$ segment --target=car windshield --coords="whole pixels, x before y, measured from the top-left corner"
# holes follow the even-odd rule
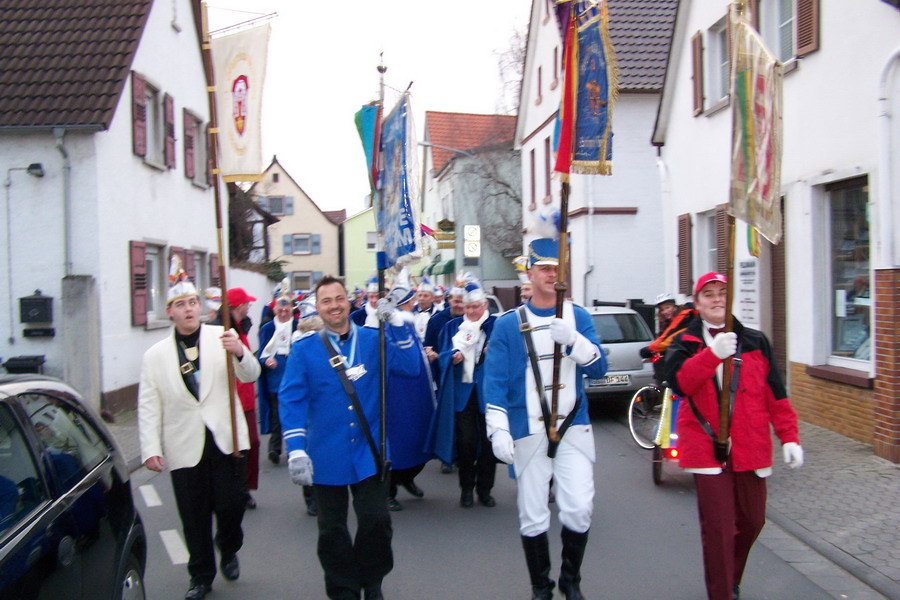
[[[595,328],[602,343],[607,344],[641,342],[651,342],[650,332],[644,322],[637,314],[596,314],[592,316]]]

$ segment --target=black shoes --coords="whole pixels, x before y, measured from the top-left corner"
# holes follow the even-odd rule
[[[444,474],[449,474],[453,472],[453,468],[451,464],[442,462],[441,465],[441,473]]]
[[[734,584],[733,593],[733,600],[739,600],[740,596],[740,588],[738,584]]]
[[[220,563],[220,566],[222,573],[226,580],[230,581],[234,581],[238,579],[240,575],[239,561],[236,554],[229,557],[223,557]]]
[[[268,452],[268,458],[272,464],[277,465],[280,463],[280,452],[277,452],[273,450],[272,450]]]
[[[463,490],[461,493],[460,502],[460,506],[464,508],[471,508],[474,504],[474,495],[472,490]]]
[[[385,600],[381,590],[380,586],[374,586],[365,589],[364,594],[364,600]]]
[[[484,493],[478,493],[479,503],[486,507],[496,507],[496,501],[489,492]]]
[[[212,590],[211,585],[202,583],[192,583],[188,591],[184,596],[185,600],[202,600]]]
[[[424,497],[424,491],[413,481],[409,481],[409,482],[401,484],[404,489],[413,496],[417,498],[421,498]]]
[[[387,507],[389,511],[394,512],[403,510],[402,505],[393,497],[389,497],[387,500]]]
[[[246,492],[245,497],[245,504],[246,508],[252,510],[257,508],[257,504],[255,500],[249,492]]]

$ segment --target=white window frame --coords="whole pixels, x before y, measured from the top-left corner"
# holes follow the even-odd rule
[[[795,0],[759,0],[759,31],[768,47],[783,64],[796,57],[796,26],[797,16]],[[789,8],[789,15],[784,14],[785,8]]]
[[[728,46],[727,23],[724,17],[706,31],[706,45],[707,51],[703,53],[706,57],[704,84],[705,86],[706,108],[711,108],[728,98],[730,92],[729,87],[729,51]]]
[[[292,255],[308,255],[312,254],[312,234],[292,234],[291,246],[292,246]],[[307,249],[304,251],[298,249],[298,242],[302,242],[305,237]],[[301,288],[293,288],[296,289],[303,289]]]
[[[145,262],[147,266],[147,311],[148,323],[160,320],[168,320],[165,309],[166,301],[166,293],[167,265],[164,246],[147,243],[145,247]]]
[[[266,204],[268,212],[273,215],[281,216],[285,215],[285,196],[281,195],[277,195],[275,196],[267,196]],[[272,209],[272,200],[277,200],[281,202],[280,210],[276,211]]]
[[[163,93],[160,87],[152,82],[145,79],[146,119],[146,152],[144,158],[145,162],[159,169],[165,169],[165,146],[166,142],[165,125],[165,109],[163,105]],[[204,174],[206,170],[204,166]]]
[[[377,247],[377,231],[366,231],[366,250],[369,252],[375,252]]]
[[[834,355],[834,340],[835,318],[839,309],[837,293],[834,281],[834,272],[832,236],[833,229],[832,212],[832,202],[834,195],[847,190],[840,190],[828,191],[823,188],[822,192],[825,200],[823,204],[823,215],[824,235],[820,236],[821,254],[827,262],[825,277],[820,278],[823,297],[827,299],[828,317],[824,320],[827,331],[824,340],[827,345],[827,364],[834,366],[864,371],[872,371],[872,351],[871,347],[874,330],[874,295],[870,294],[867,302],[862,299],[858,299],[853,302],[859,306],[868,306],[867,325],[870,346],[869,358],[858,358]],[[874,280],[872,269],[871,253],[872,249],[870,244],[868,267],[869,288],[871,291]],[[872,222],[867,203],[867,222],[871,241],[871,232]],[[868,190],[868,184],[863,188]]]
[[[291,273],[291,281],[292,289],[297,290],[311,290],[313,287],[313,271],[295,271]],[[302,280],[299,278],[306,278],[308,282],[307,285],[300,285]]]
[[[193,149],[194,163],[194,174],[192,180],[193,183],[201,187],[205,188],[209,187],[207,146],[207,123],[204,123],[200,118],[195,116],[193,120],[194,130],[194,145]]]
[[[694,273],[704,273],[717,270],[718,260],[718,251],[716,230],[716,210],[696,214],[694,230]]]

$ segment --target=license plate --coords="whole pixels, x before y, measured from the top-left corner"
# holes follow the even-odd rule
[[[600,379],[590,379],[589,385],[592,387],[613,386],[630,384],[630,375],[608,375]]]

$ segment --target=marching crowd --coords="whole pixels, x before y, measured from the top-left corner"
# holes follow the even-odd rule
[[[256,355],[247,338],[252,297],[239,287],[227,290],[229,314],[223,316],[220,290],[208,289],[203,300],[174,257],[166,310],[174,325],[172,333],[144,354],[138,404],[142,461],[149,470],[169,469],[189,554],[187,600],[205,598],[218,571],[229,581],[239,578],[243,511],[254,508],[260,457],[259,433],[269,434],[266,456],[277,465],[285,455],[290,479],[302,487],[308,513],[318,518],[317,550],[329,599],[382,599],[382,580],[393,568],[391,511],[403,510],[396,494],[400,486],[417,498],[425,495],[414,479],[431,459],[440,459],[444,473],[457,466],[461,508],[496,506],[492,493],[497,462],[509,464],[516,479],[520,535],[534,599],[550,599],[557,584],[567,600],[581,600],[581,567],[593,515],[595,448],[582,380],[603,377],[608,365],[588,311],[567,300],[557,318],[557,241],[544,238],[532,241],[524,265],[523,304],[498,316],[489,313],[486,292],[467,274],[446,292],[424,280],[414,289],[404,269],[383,298],[375,281],[351,296],[341,280],[325,275],[307,298],[297,298],[284,283],[264,308]],[[738,598],[743,564],[765,518],[765,470],[771,466],[771,441],[764,438],[772,421],[791,467],[803,463],[795,419],[763,334],[737,325],[734,332],[710,333],[709,328],[723,324],[720,274],[699,279],[695,295],[699,315],[668,338],[667,379],[697,402],[678,414],[683,462],[696,476],[709,598],[716,600]],[[717,410],[714,400],[724,359],[737,356],[745,364],[734,410],[733,455],[722,461],[705,436]],[[562,555],[557,580],[552,579],[548,535],[554,499],[562,529]],[[347,521],[351,495],[358,529],[351,534]],[[238,403],[231,400],[229,379],[234,377]]]

